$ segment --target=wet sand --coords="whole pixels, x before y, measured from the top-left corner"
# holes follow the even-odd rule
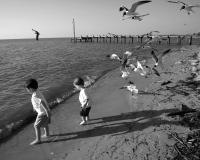
[[[91,121],[86,126],[80,126],[79,106],[78,95],[73,96],[68,100],[52,111],[52,122],[50,126],[50,131],[52,136],[48,139],[44,139],[42,144],[31,146],[28,145],[34,139],[35,135],[33,127],[33,123],[27,126],[6,142],[1,144],[0,149],[1,160],[58,160],[62,159],[67,160],[103,160],[122,159],[127,160],[136,159],[134,160],[148,159],[152,160],[159,159],[171,159],[175,154],[173,148],[174,140],[169,137],[170,133],[175,131],[178,133],[185,133],[190,131],[188,127],[181,126],[177,119],[166,116],[169,113],[177,111],[183,103],[191,107],[191,101],[194,102],[194,98],[197,94],[192,89],[187,91],[190,95],[185,95],[181,89],[177,87],[180,81],[185,79],[190,76],[190,67],[188,61],[193,53],[200,51],[199,47],[184,47],[179,50],[173,49],[173,52],[164,57],[164,61],[167,71],[161,74],[161,78],[151,74],[148,78],[141,77],[138,73],[131,73],[130,77],[127,81],[120,77],[120,70],[118,68],[108,73],[88,89],[92,99]],[[127,91],[119,88],[127,84],[129,80],[134,81],[138,89],[143,91],[148,88],[147,93],[139,94],[136,99]],[[173,82],[165,86],[161,86],[161,82],[169,80]],[[185,63],[176,63],[181,60],[187,61]],[[198,104],[192,106],[193,108],[198,107]],[[148,61],[152,64],[152,59]],[[162,70],[158,68],[159,72]],[[169,89],[171,87],[175,88]]]

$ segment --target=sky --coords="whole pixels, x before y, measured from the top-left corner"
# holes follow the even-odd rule
[[[152,0],[152,2],[141,6],[136,9],[141,14],[149,13],[149,16],[144,17],[143,21],[135,21],[130,19],[126,20],[122,20],[122,12],[119,12],[119,7],[123,5],[129,8],[137,0],[0,0],[0,39],[9,39],[34,38],[34,33],[31,29],[39,30],[41,38],[68,37],[73,37],[73,29],[72,20],[75,18],[76,36],[95,35],[105,35],[108,33],[112,33],[120,35],[134,35],[143,34],[157,29],[162,34],[187,34],[200,32],[200,8],[195,8],[195,14],[188,16],[186,12],[178,10],[182,7],[178,4],[168,3],[167,0]],[[191,4],[200,4],[200,0],[181,0],[184,2]]]

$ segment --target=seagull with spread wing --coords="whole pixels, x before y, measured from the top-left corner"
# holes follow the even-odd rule
[[[123,59],[116,54],[112,54],[110,55],[105,56],[109,58],[112,60],[117,60],[121,62],[122,60]]]
[[[153,32],[156,33],[156,32],[159,33],[159,31],[153,31],[151,32],[150,32],[146,34],[142,35],[143,36],[147,35],[145,36],[147,36],[147,38],[144,42],[144,43],[137,47],[136,46],[136,50],[143,48],[153,48],[156,52],[156,49],[152,47],[151,46],[152,43],[156,42],[160,42],[166,40],[168,40],[162,36],[157,34],[158,35],[154,34],[153,33]]]
[[[159,33],[161,32],[158,31],[152,31],[150,32],[144,35],[146,35],[148,39],[148,40],[152,40],[153,38],[158,37],[158,32]],[[155,34],[156,32],[157,34],[157,35]]]
[[[126,51],[123,56],[123,58],[120,57],[116,54],[107,55],[106,57],[110,58],[112,60],[116,60],[120,62],[121,64],[120,70],[122,74],[121,77],[125,79],[128,78],[128,77],[130,73],[127,69],[128,65],[128,56],[131,55],[132,55],[132,53],[128,51]]]
[[[121,20],[131,19],[141,21],[144,19],[142,18],[151,14],[145,14],[143,15],[137,15],[131,16],[123,19]]]
[[[162,58],[172,50],[170,49],[168,49],[163,52],[158,56],[157,57],[155,53],[152,49],[151,53],[152,57],[155,62],[154,67],[153,68],[158,66],[158,65],[163,69],[164,69],[163,62]]]
[[[179,9],[182,10],[188,11],[187,12],[189,16],[191,13],[195,13],[193,9],[195,7],[200,7],[200,5],[199,4],[195,5],[189,5],[181,1],[169,1],[167,2],[172,3],[180,4],[183,6]]]
[[[132,4],[131,8],[129,9],[124,6],[121,6],[119,9],[119,11],[124,11],[123,14],[124,17],[125,15],[130,16],[139,15],[136,11],[139,6],[147,3],[151,2],[151,0],[142,0],[144,1],[139,1]]]

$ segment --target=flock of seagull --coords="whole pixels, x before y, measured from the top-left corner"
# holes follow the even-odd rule
[[[157,42],[162,41],[167,39],[163,38],[160,34],[159,36],[160,31],[152,31],[146,34],[139,36],[142,37],[146,36],[147,37],[145,41],[141,45],[134,47],[134,51],[147,48],[151,50],[151,52],[150,53],[154,62],[153,65],[149,65],[146,60],[139,60],[138,57],[133,55],[133,52],[127,51],[124,53],[122,57],[121,57],[116,54],[107,55],[107,56],[110,60],[114,60],[119,61],[121,65],[120,69],[121,73],[121,77],[124,79],[128,79],[129,75],[133,71],[138,73],[146,78],[150,75],[154,74],[159,77],[161,76],[161,75],[157,68],[158,67],[164,72],[165,68],[163,64],[163,57],[164,57],[169,53],[171,53],[171,49],[166,50],[161,53],[155,48],[152,45],[153,42]],[[123,15],[121,16],[126,17],[121,20],[130,19],[141,21],[143,20],[143,17],[150,15],[149,13],[143,14],[139,14],[137,10],[139,6],[153,2],[150,0],[144,0],[133,3],[130,9],[124,6],[119,7],[119,11],[122,12],[123,10]],[[195,5],[190,5],[185,3],[181,1],[173,1],[169,0],[165,2],[182,5],[181,6],[180,10],[185,10],[189,16],[191,13],[195,13],[193,9],[193,8],[198,7],[200,7],[200,5],[199,4]],[[136,98],[134,95],[135,94],[137,95],[139,91],[138,90],[134,82],[130,81],[129,80],[128,84],[120,88],[121,89],[126,89],[131,92],[132,96]],[[111,33],[108,34],[116,36],[115,35]],[[158,53],[156,56],[156,52]]]
[[[147,64],[147,62],[144,58],[144,60],[139,60],[138,57],[133,55],[133,52],[128,51],[124,52],[122,57],[121,57],[116,54],[107,55],[107,57],[111,60],[115,60],[119,62],[120,62],[121,66],[120,69],[121,73],[121,77],[124,79],[128,79],[129,76],[131,72],[136,72],[140,74],[142,76],[146,78],[150,75],[153,74],[154,74],[159,77],[161,76],[161,75],[157,69],[157,67],[160,67],[164,72],[165,68],[163,64],[163,57],[164,57],[169,53],[171,53],[171,49],[167,49],[161,53],[157,55],[156,55],[154,50],[150,50],[152,51],[150,52],[154,63],[153,64]],[[124,89],[124,88],[130,91],[133,96],[135,95],[133,94],[138,94],[138,90],[135,85],[134,82],[130,81],[129,80],[128,85],[122,87],[119,89]]]
[[[165,70],[165,68],[163,64],[163,57],[164,57],[169,53],[171,53],[171,49],[168,49],[160,53],[156,48],[152,46],[152,43],[161,41],[166,40],[168,40],[160,35],[159,36],[160,31],[152,31],[143,35],[139,36],[142,37],[146,36],[146,40],[140,45],[135,47],[133,51],[136,51],[140,49],[150,49],[151,51],[150,53],[154,62],[155,63],[149,65],[146,60],[139,60],[138,57],[133,55],[133,52],[127,51],[124,53],[122,57],[121,57],[116,54],[107,55],[107,56],[110,60],[114,60],[119,61],[121,65],[120,69],[121,73],[121,77],[124,79],[128,79],[129,75],[133,71],[138,73],[146,78],[150,75],[154,74],[159,77],[161,77],[161,73],[157,70],[158,66],[161,70],[161,72]],[[140,21],[144,19],[142,18],[151,14],[148,13],[144,14],[139,14],[137,11],[139,6],[152,2],[151,0],[144,0],[133,3],[130,9],[122,5],[119,9],[120,12],[123,11],[123,15],[121,16],[126,17],[125,18],[121,20],[130,19],[131,19]],[[193,9],[193,8],[198,7],[200,7],[200,5],[199,4],[195,5],[190,5],[185,3],[181,1],[171,1],[169,0],[165,2],[182,5],[181,6],[180,10],[185,10],[189,16],[191,13],[195,13]],[[135,84],[131,81],[129,81],[128,84],[120,88],[121,89],[126,89],[131,92],[132,96],[135,97],[134,94],[138,94],[138,90]],[[109,33],[110,35],[115,36],[115,34]]]
[[[129,19],[131,19],[141,21],[143,20],[143,17],[150,15],[149,13],[145,14],[142,14],[142,15],[137,12],[136,11],[139,6],[152,2],[151,0],[142,0],[144,1],[139,1],[132,4],[131,8],[129,10],[127,7],[123,6],[122,5],[119,9],[120,12],[123,11],[123,17],[125,16],[127,17],[122,19],[122,20]],[[195,10],[194,12],[193,8],[198,7],[200,7],[200,5],[199,4],[195,5],[190,5],[185,3],[181,1],[167,1],[168,3],[172,3],[181,5],[180,11],[181,10],[185,10],[189,16],[191,13],[195,13]]]

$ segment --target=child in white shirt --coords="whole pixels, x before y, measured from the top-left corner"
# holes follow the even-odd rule
[[[86,124],[86,123],[89,119],[89,113],[91,109],[91,107],[89,103],[89,98],[85,87],[84,86],[84,80],[81,78],[79,77],[75,79],[73,83],[74,86],[79,90],[80,90],[79,96],[79,100],[81,104],[81,109],[80,114],[82,121],[81,120],[80,125]]]
[[[28,92],[32,94],[31,100],[33,107],[33,108],[37,113],[37,117],[34,124],[35,131],[36,135],[36,139],[32,142],[31,141],[30,145],[34,145],[37,144],[41,142],[41,131],[40,128],[44,128],[45,132],[44,136],[42,136],[44,138],[49,136],[49,126],[48,126],[50,122],[50,116],[51,116],[49,107],[47,102],[42,93],[39,91],[38,86],[38,82],[34,79],[30,79],[26,81],[26,88]]]

